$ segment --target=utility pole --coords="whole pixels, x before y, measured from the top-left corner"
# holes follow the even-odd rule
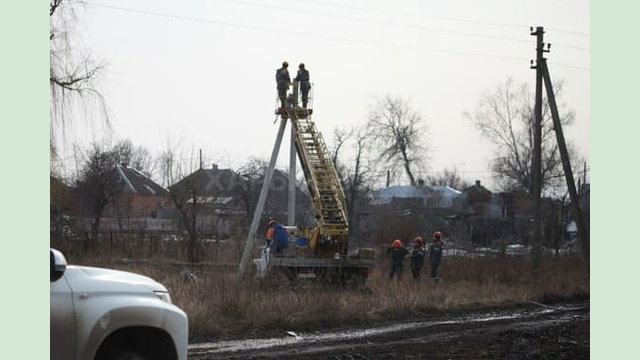
[[[257,205],[256,206],[245,245],[245,247],[239,267],[238,274],[239,279],[243,278],[250,259],[253,247],[256,240],[256,233],[258,225],[264,206],[275,167],[275,165],[285,129],[287,121],[285,118],[282,118],[272,152],[268,168],[266,170],[263,178],[263,182]]]
[[[295,144],[295,139],[296,135],[294,126],[291,126],[290,154],[289,172],[288,197],[288,204],[287,211],[288,215],[287,220],[287,224],[290,226],[295,226],[295,218],[296,196],[296,186],[295,182],[296,180],[295,176],[296,170],[296,158],[297,154]]]
[[[578,230],[578,234],[582,247],[587,271],[590,271],[589,262],[590,251],[589,246],[589,237],[579,204],[579,200],[568,153],[564,137],[558,110],[551,80],[545,58],[538,65],[542,70],[550,108],[553,120],[554,128],[556,135],[564,172],[572,206],[573,213]],[[585,175],[586,173],[586,162],[585,164]]]
[[[203,166],[202,149],[199,149],[199,168],[202,169],[203,167]]]
[[[538,270],[540,265],[541,249],[541,196],[542,180],[541,161],[542,115],[542,94],[543,78],[541,65],[543,61],[543,36],[544,32],[543,27],[536,27],[535,32],[531,27],[531,35],[536,37],[536,59],[535,66],[531,66],[536,72],[536,86],[534,116],[533,135],[534,144],[532,162],[532,184],[534,203],[534,209],[533,256],[533,265],[532,269],[534,276],[538,276]]]

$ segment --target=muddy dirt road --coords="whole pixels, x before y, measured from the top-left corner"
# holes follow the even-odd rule
[[[281,337],[233,340],[191,344],[189,350],[189,360],[230,359],[589,359],[589,303],[548,306],[535,305],[501,310],[490,310],[452,314],[429,315],[425,314],[416,316],[413,321],[389,322],[362,327],[336,329],[287,335],[284,328]]]

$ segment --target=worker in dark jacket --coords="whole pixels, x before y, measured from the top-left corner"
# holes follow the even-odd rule
[[[410,254],[412,275],[415,280],[420,280],[421,269],[423,268],[425,255],[425,248],[423,244],[423,238],[419,236],[414,239],[413,247]]]
[[[307,107],[308,100],[308,96],[311,86],[309,81],[310,79],[308,70],[305,69],[304,63],[299,63],[299,69],[295,78],[293,79],[299,83],[302,96],[302,100],[303,108]]]
[[[283,253],[281,252],[289,246],[288,235],[287,230],[280,224],[275,220],[269,220],[267,232],[265,236],[267,245],[271,249],[271,253],[273,253],[277,255]]]
[[[443,244],[441,240],[442,235],[440,231],[433,232],[433,241],[428,250],[429,254],[429,258],[431,269],[431,277],[435,282],[439,281],[437,273],[438,266],[441,264],[443,252]]]
[[[400,280],[402,274],[404,258],[408,254],[408,250],[402,246],[402,243],[398,238],[393,241],[392,247],[387,250],[391,255],[391,262],[389,280],[393,280],[395,274],[397,274],[397,279]]]
[[[276,74],[276,78],[278,94],[281,105],[281,109],[285,107],[287,92],[289,86],[291,82],[290,76],[288,70],[288,62],[284,61],[281,68],[277,69]]]

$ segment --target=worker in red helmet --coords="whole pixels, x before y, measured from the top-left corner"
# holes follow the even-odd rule
[[[390,253],[391,257],[389,280],[393,280],[394,276],[397,276],[397,279],[400,280],[402,274],[403,266],[404,259],[408,253],[408,251],[403,245],[401,241],[397,238],[392,242],[392,247],[388,249],[388,253]]]
[[[413,239],[413,245],[410,256],[411,262],[410,264],[412,273],[414,280],[419,281],[422,268],[424,264],[424,260],[426,251],[424,246],[422,237],[419,236]]]
[[[435,231],[433,234],[433,240],[429,247],[428,254],[429,252],[429,260],[431,268],[431,277],[433,281],[438,282],[439,280],[437,273],[438,267],[441,263],[442,259],[443,251],[442,235],[440,231]]]

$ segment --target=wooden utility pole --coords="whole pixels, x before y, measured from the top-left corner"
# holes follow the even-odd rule
[[[536,37],[536,61],[535,66],[531,66],[536,70],[536,85],[533,132],[533,141],[532,172],[531,176],[534,204],[533,258],[533,264],[532,269],[534,276],[538,276],[538,269],[540,265],[541,249],[541,197],[542,181],[541,160],[542,126],[542,88],[543,84],[541,63],[543,62],[543,36],[544,32],[543,27],[537,27],[534,32],[532,27],[531,35]]]
[[[556,135],[564,172],[572,206],[573,213],[576,223],[579,237],[585,259],[587,271],[589,271],[589,258],[590,254],[589,243],[589,235],[587,231],[580,207],[579,206],[579,201],[569,157],[564,137],[558,110],[549,71],[545,59],[537,65],[541,68],[543,76],[550,108],[553,120],[554,128]],[[586,173],[586,164],[585,166],[585,175]]]

